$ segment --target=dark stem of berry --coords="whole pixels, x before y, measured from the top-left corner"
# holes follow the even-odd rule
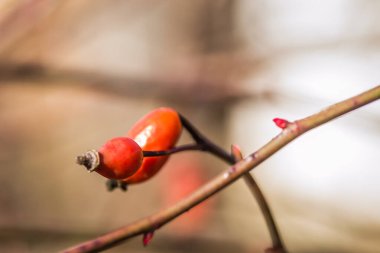
[[[235,160],[233,156],[212,142],[208,139],[195,128],[186,118],[179,114],[181,122],[183,126],[189,133],[196,143],[179,146],[173,148],[168,150],[158,151],[143,151],[144,157],[148,157],[161,156],[170,155],[178,152],[194,150],[207,152],[211,153],[225,161],[230,164],[234,164]]]

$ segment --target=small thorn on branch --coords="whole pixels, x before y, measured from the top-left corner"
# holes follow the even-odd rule
[[[238,160],[244,159],[243,158],[240,147],[238,145],[234,144],[232,144],[231,147],[231,153],[235,159],[235,160],[239,161]]]

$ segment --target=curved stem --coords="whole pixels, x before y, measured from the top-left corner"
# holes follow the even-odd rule
[[[261,211],[263,215],[268,228],[273,245],[271,249],[273,253],[285,253],[286,251],[282,241],[274,219],[271,211],[269,205],[268,205],[263,193],[260,188],[253,176],[248,172],[243,175],[243,178],[249,189],[256,199],[259,205]],[[243,159],[242,154],[240,150],[236,145],[231,145],[231,152],[236,162],[238,162]]]
[[[277,250],[278,253],[286,252],[285,248],[281,239],[281,237],[277,228],[276,224],[269,206],[266,201],[264,195],[260,189],[260,188],[253,176],[252,176],[249,172],[245,174],[244,173],[243,178],[252,194],[254,195],[256,199],[259,204],[260,209],[263,215],[269,231],[273,246],[272,245],[272,249]]]
[[[211,153],[215,155],[230,164],[234,164],[233,160],[234,161],[229,154],[224,152],[218,151],[212,147],[209,143],[196,143],[194,144],[188,144],[174,147],[174,148],[166,150],[158,151],[143,151],[143,156],[146,157],[165,156],[180,152],[193,150],[194,151],[202,151]]]
[[[160,156],[173,154],[174,153],[190,150],[195,150],[208,152],[220,158],[226,162],[230,164],[234,164],[235,160],[232,155],[231,155],[225,151],[217,145],[212,142],[197,130],[186,118],[179,114],[181,122],[183,126],[190,134],[196,143],[194,144],[190,144],[179,146],[173,148],[168,150],[158,151],[143,151],[144,158],[145,157]]]
[[[143,151],[143,157],[152,157],[161,156],[165,156],[180,152],[184,151],[199,150],[203,150],[203,146],[202,148],[199,144],[189,144],[185,145],[177,146],[171,149],[159,151]]]
[[[98,252],[109,248],[127,239],[159,228],[208,198],[231,184],[248,172],[256,167],[289,143],[306,132],[351,111],[363,106],[380,98],[380,85],[363,93],[333,105],[320,112],[300,120],[291,123],[274,138],[255,152],[248,156],[217,176],[188,196],[175,204],[152,215],[139,220],[91,240],[82,243],[67,249],[61,252],[71,253]]]
[[[211,153],[227,162],[227,163],[232,164],[236,161],[235,160],[233,156],[211,141],[197,130],[185,117],[180,114],[179,114],[181,122],[183,126],[190,134],[197,144],[202,145],[204,149],[203,150]]]
[[[183,116],[179,114],[180,119],[183,126],[190,134],[196,143],[197,144],[190,144],[179,146],[173,148],[168,150],[158,151],[143,151],[144,158],[145,157],[160,156],[173,154],[174,153],[190,150],[195,150],[209,152],[220,158],[230,164],[233,164],[235,161],[233,157],[217,145],[212,142],[202,134]]]

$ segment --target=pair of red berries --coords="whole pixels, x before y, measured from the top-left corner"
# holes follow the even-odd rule
[[[113,138],[105,143],[98,151],[92,150],[87,152],[77,158],[79,164],[84,165],[90,171],[95,171],[107,178],[120,180],[127,184],[143,182],[156,174],[168,159],[168,156],[148,157],[143,157],[143,150],[157,151],[170,149],[174,147],[181,134],[182,126],[180,118],[177,112],[169,108],[158,108],[145,116],[137,122],[125,136]]]

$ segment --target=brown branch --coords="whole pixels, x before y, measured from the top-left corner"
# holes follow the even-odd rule
[[[115,230],[108,233],[65,250],[61,252],[69,253],[98,252],[109,248],[127,239],[159,228],[226,187],[251,170],[256,167],[287,144],[304,133],[314,128],[351,111],[363,106],[380,98],[380,85],[363,93],[333,105],[317,113],[305,118],[291,123],[274,138],[258,150],[220,174],[190,195],[178,202],[174,205],[152,215]]]

